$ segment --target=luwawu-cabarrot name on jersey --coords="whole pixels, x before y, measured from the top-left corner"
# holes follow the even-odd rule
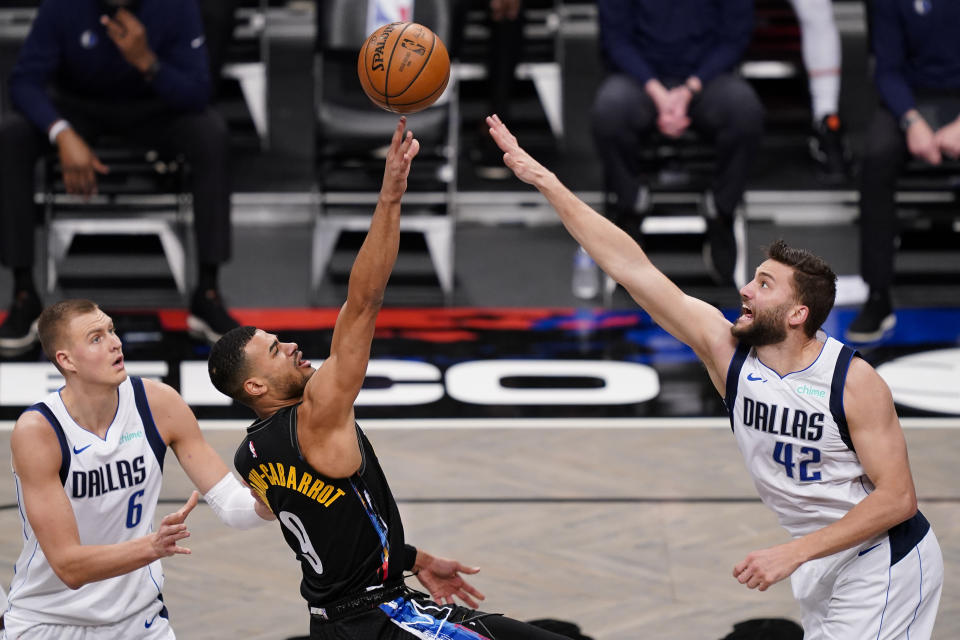
[[[260,463],[259,470],[251,469],[248,474],[248,481],[250,485],[266,501],[265,494],[268,486],[272,485],[293,490],[327,507],[331,506],[338,498],[345,494],[343,490],[326,483],[322,480],[314,478],[309,472],[303,471],[298,475],[296,467],[291,465],[286,467],[281,462]]]
[[[743,412],[742,419],[744,426],[768,433],[787,436],[810,441],[819,441],[823,434],[824,414],[820,412],[809,414],[805,410],[785,406],[781,407],[775,404],[769,404],[743,396]]]
[[[72,498],[96,497],[112,491],[138,485],[144,482],[146,475],[144,456],[138,456],[131,461],[127,460],[116,460],[95,469],[72,472]]]

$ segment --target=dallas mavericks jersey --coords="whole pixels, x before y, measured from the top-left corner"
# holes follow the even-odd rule
[[[873,487],[860,464],[850,437],[843,409],[843,389],[848,367],[856,352],[832,338],[827,338],[817,359],[806,369],[781,376],[758,360],[755,350],[744,345],[738,347],[728,371],[726,401],[735,437],[762,501],[777,514],[781,525],[794,537],[802,536],[837,521],[872,491]]]
[[[113,544],[144,536],[152,532],[155,508],[159,497],[163,462],[166,446],[155,427],[141,379],[130,377],[119,386],[117,412],[103,439],[78,425],[71,417],[57,391],[27,410],[42,413],[58,437],[62,459],[59,476],[75,515],[81,542],[87,545]],[[24,543],[11,586],[7,616],[11,623],[39,623],[100,625],[115,622],[138,612],[157,599],[164,583],[160,560],[127,574],[86,584],[76,590],[69,589],[53,572],[26,518],[19,479],[15,476]]]

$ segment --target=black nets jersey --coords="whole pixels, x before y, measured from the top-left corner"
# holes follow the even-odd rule
[[[235,467],[248,484],[262,497],[277,517],[288,545],[294,550],[302,568],[301,594],[311,606],[320,606],[363,591],[368,587],[401,579],[405,561],[404,535],[397,505],[372,447],[360,428],[356,428],[362,459],[360,469],[348,478],[328,478],[311,467],[299,450],[297,434],[297,405],[284,408],[267,418],[256,422],[247,429],[247,436],[235,454]]]

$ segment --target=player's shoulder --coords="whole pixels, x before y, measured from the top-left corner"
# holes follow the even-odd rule
[[[151,407],[172,404],[178,405],[184,402],[182,398],[174,388],[164,382],[148,378],[142,378],[143,388]]]
[[[42,413],[32,407],[24,411],[18,418],[11,434],[11,447],[14,451],[25,446],[35,453],[37,448],[50,447],[59,448],[59,438],[48,418]]]

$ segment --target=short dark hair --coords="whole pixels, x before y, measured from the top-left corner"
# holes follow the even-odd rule
[[[256,332],[256,328],[252,326],[241,326],[233,329],[222,336],[212,347],[208,361],[208,372],[212,383],[217,390],[235,400],[245,404],[249,404],[249,398],[242,388],[247,376],[248,366],[246,360],[245,347]]]
[[[837,276],[825,261],[808,250],[790,247],[782,239],[778,239],[766,249],[766,257],[790,267],[794,270],[794,284],[797,300],[809,308],[809,315],[804,324],[804,330],[808,337],[813,337],[826,320],[835,302]]]
[[[88,313],[96,312],[99,308],[97,304],[87,299],[68,299],[56,303],[45,308],[40,315],[38,321],[38,333],[42,349],[47,358],[60,368],[56,361],[56,351],[62,344],[64,337],[64,330],[67,324],[76,316]]]

